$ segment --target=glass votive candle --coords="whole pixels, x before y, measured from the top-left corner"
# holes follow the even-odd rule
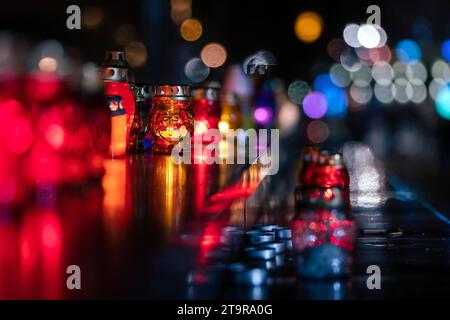
[[[192,136],[194,129],[194,121],[193,112],[190,103],[190,94],[189,87],[180,85],[160,85],[155,87],[155,92],[152,101],[152,108],[150,112],[150,127],[153,139],[152,144],[152,151],[156,153],[170,153],[175,145],[182,141],[188,134]]]

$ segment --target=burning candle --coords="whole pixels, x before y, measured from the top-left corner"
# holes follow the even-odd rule
[[[153,152],[158,153],[170,153],[174,146],[185,138],[188,134],[192,135],[194,130],[194,123],[193,112],[190,103],[190,95],[188,86],[172,85],[155,86],[155,95],[152,100],[152,109],[150,113],[150,123],[153,140],[152,145]]]
[[[209,129],[219,129],[219,124],[221,113],[221,109],[219,95],[219,88],[206,87],[208,88],[197,88],[192,91],[192,105],[195,121],[195,126],[194,139],[201,141],[204,143],[209,143],[213,142],[214,138],[213,136],[209,137],[205,135]]]

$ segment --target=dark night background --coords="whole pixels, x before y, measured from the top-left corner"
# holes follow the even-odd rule
[[[114,40],[114,29],[121,24],[131,24],[135,26],[137,39],[146,43],[149,54],[148,62],[141,70],[137,70],[138,80],[154,82],[179,80],[180,75],[177,71],[180,65],[193,55],[197,55],[204,44],[212,41],[222,43],[228,51],[227,63],[240,62],[248,55],[260,49],[270,50],[279,59],[275,73],[288,80],[300,77],[311,81],[310,69],[312,64],[322,61],[331,63],[326,51],[327,44],[331,39],[341,36],[343,29],[347,23],[362,23],[367,19],[366,8],[373,3],[381,7],[381,22],[389,37],[389,43],[401,38],[413,36],[413,24],[419,18],[424,18],[431,22],[433,39],[444,39],[450,35],[450,23],[448,17],[450,3],[442,0],[420,1],[291,1],[284,0],[272,1],[247,0],[243,1],[230,0],[226,1],[193,0],[192,5],[192,17],[200,20],[204,27],[202,38],[194,43],[185,43],[179,34],[178,27],[170,20],[170,0],[84,1],[9,1],[0,3],[1,16],[0,29],[12,30],[26,35],[33,39],[41,39],[54,38],[79,48],[84,59],[101,63],[105,51],[111,48],[121,48]],[[67,17],[66,9],[69,4],[76,4],[83,8],[94,6],[100,6],[104,13],[103,23],[95,30],[68,30],[65,25]],[[311,44],[299,42],[292,29],[298,13],[312,9],[322,15],[324,22],[324,31],[319,40]],[[224,67],[213,72],[212,77],[220,80]],[[431,46],[429,50],[440,50]]]
[[[203,25],[203,35],[197,42],[184,42],[179,33],[179,27],[170,19],[170,0],[84,1],[2,1],[0,5],[1,14],[0,29],[24,35],[32,41],[47,39],[57,39],[68,47],[75,48],[83,60],[101,64],[106,50],[113,48],[122,48],[115,39],[115,31],[120,24],[130,24],[135,28],[134,40],[145,43],[148,53],[147,64],[135,69],[136,81],[154,83],[188,81],[183,72],[184,64],[191,58],[198,55],[202,47],[209,42],[219,42],[227,49],[228,58],[225,66],[211,71],[210,80],[222,80],[227,66],[233,63],[241,63],[246,56],[262,49],[272,52],[279,62],[271,73],[289,82],[295,79],[303,79],[311,83],[318,71],[327,70],[332,62],[326,51],[327,44],[331,39],[342,36],[343,29],[347,23],[362,23],[367,19],[366,8],[373,3],[381,7],[381,24],[388,34],[388,43],[391,47],[400,39],[417,37],[422,32],[428,32],[429,41],[421,44],[423,52],[423,62],[429,65],[433,62],[426,59],[439,56],[439,44],[450,35],[450,21],[448,17],[450,2],[433,0],[421,1],[290,1],[283,0],[271,1],[248,0],[244,1],[192,0],[192,17],[200,20]],[[448,121],[442,122],[438,128],[428,128],[413,111],[404,116],[414,119],[417,129],[439,141],[438,152],[425,149],[418,155],[405,157],[394,152],[388,155],[385,163],[443,209],[450,209],[447,193],[448,162],[442,163],[442,158],[447,158],[449,141]],[[307,10],[317,11],[324,20],[324,31],[318,41],[307,45],[297,39],[294,32],[294,21],[298,14]],[[93,6],[101,8],[103,15],[102,23],[94,29],[68,30],[66,26],[66,7],[71,4],[79,5],[82,11]],[[426,30],[413,30],[418,19],[426,21],[430,28]],[[432,157],[420,157],[433,151]]]

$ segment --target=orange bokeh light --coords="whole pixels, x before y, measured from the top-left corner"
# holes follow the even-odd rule
[[[221,44],[215,43],[210,43],[205,46],[202,50],[200,55],[202,60],[204,64],[211,68],[217,68],[223,65],[225,62],[227,58],[227,53],[225,49]]]
[[[180,33],[184,40],[193,42],[194,41],[198,40],[201,36],[203,31],[203,29],[202,25],[200,21],[195,19],[187,19],[181,24],[180,29]]]
[[[323,22],[322,17],[318,14],[312,11],[308,11],[300,14],[296,19],[294,28],[296,36],[303,42],[310,43],[316,41],[320,36],[322,32],[323,26]]]

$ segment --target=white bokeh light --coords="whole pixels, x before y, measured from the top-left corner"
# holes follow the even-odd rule
[[[351,50],[346,50],[342,53],[340,57],[340,61],[342,65],[346,70],[350,72],[354,72],[360,69],[362,65],[362,64],[359,58],[353,49],[349,49]]]
[[[429,93],[433,100],[436,100],[437,96],[441,89],[447,86],[447,82],[444,80],[440,78],[434,78],[429,85]]]
[[[360,27],[359,28],[357,34],[357,38],[360,44],[364,47],[369,49],[374,48],[376,48],[380,43],[380,34],[376,28],[372,25],[370,24],[366,24]]]
[[[351,72],[351,78],[356,85],[361,86],[366,86],[370,84],[372,79],[371,70],[368,66],[363,64],[359,69],[353,72]]]
[[[403,78],[398,78],[400,79],[396,79],[394,84],[395,88],[395,100],[400,103],[403,104],[408,102],[412,98],[413,94],[413,88],[410,82]]]
[[[358,39],[358,32],[360,27],[356,24],[349,24],[344,28],[343,35],[344,40],[350,47],[357,48],[361,46],[361,44]]]
[[[406,78],[406,74],[407,66],[405,63],[398,61],[396,62],[395,62],[393,66],[395,77],[397,79]]]
[[[341,87],[346,87],[350,84],[351,80],[350,73],[340,64],[334,64],[330,69],[330,78],[331,80],[336,86]]]
[[[442,60],[438,60],[433,63],[431,70],[431,73],[434,79],[442,79],[446,81],[450,81],[450,69],[449,64]]]
[[[350,88],[350,95],[352,99],[356,102],[360,104],[364,104],[368,103],[371,99],[373,94],[371,86],[367,85],[368,86],[360,86],[356,84],[353,84]]]
[[[376,83],[374,87],[374,94],[377,99],[382,103],[387,104],[391,103],[394,99],[395,93],[395,86],[392,84],[383,85],[379,83]]]
[[[406,76],[408,80],[413,81],[419,81],[423,84],[427,79],[427,75],[428,77],[427,71],[423,63],[419,62],[415,62],[415,63],[408,64],[406,68]]]
[[[382,61],[378,61],[380,62],[376,62],[372,68],[371,73],[372,71],[372,76],[377,83],[381,85],[389,85],[394,77],[394,71],[392,67],[391,67],[389,63]]]
[[[382,47],[386,44],[387,40],[387,34],[385,30],[380,26],[378,25],[374,25],[374,26],[377,30],[380,36],[379,45],[378,43],[377,48],[381,48]]]
[[[413,92],[411,99],[412,102],[416,104],[420,104],[420,103],[424,102],[427,96],[427,89],[423,82],[419,82],[417,83],[411,82],[412,86]]]

